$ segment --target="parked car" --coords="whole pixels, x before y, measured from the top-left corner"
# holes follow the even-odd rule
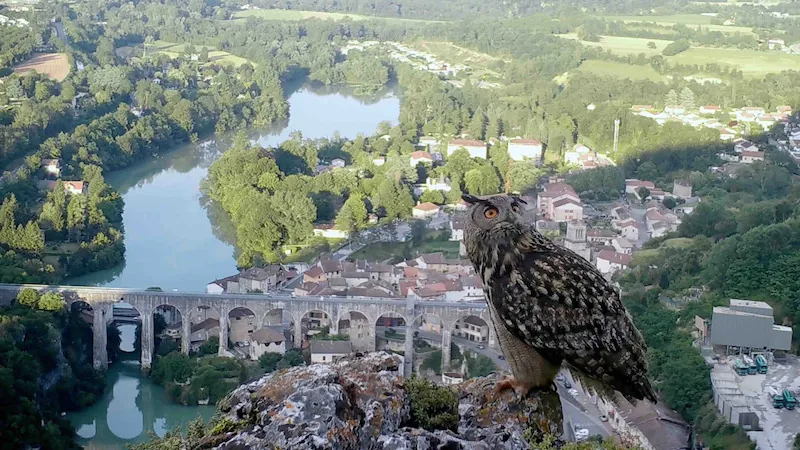
[[[503,356],[502,354],[498,356],[498,359],[503,360],[505,360],[504,354]]]
[[[563,383],[564,387],[568,389],[572,388],[572,386],[570,382],[565,379],[564,379]]]
[[[569,389],[568,391],[572,396],[577,397],[578,395],[578,391],[575,389]]]
[[[604,415],[602,415],[598,418],[603,422],[607,422],[608,420],[608,416]]]
[[[477,345],[477,349],[481,349],[481,350],[485,349],[485,346],[483,345]]]
[[[565,376],[563,374],[559,373],[556,377],[556,381],[563,383],[565,380]]]

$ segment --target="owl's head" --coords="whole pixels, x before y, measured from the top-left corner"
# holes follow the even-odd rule
[[[464,241],[467,250],[493,246],[500,242],[506,242],[529,227],[528,222],[523,219],[524,207],[527,203],[517,196],[501,195],[483,198],[465,194],[461,198],[470,205],[466,213],[466,217]]]

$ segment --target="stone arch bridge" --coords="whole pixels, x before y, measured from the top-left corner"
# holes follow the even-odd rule
[[[349,298],[339,297],[304,297],[281,293],[259,294],[208,294],[181,292],[162,292],[123,288],[0,284],[0,305],[10,303],[23,288],[31,288],[41,292],[54,291],[62,294],[69,306],[78,301],[87,302],[93,309],[93,365],[98,369],[106,369],[108,365],[106,349],[107,335],[106,326],[112,319],[112,306],[117,303],[128,303],[141,315],[142,333],[141,365],[143,369],[149,368],[153,362],[154,332],[153,313],[159,306],[173,306],[182,316],[181,339],[183,352],[189,353],[192,311],[199,307],[213,308],[220,316],[220,355],[226,355],[229,329],[228,315],[234,308],[247,308],[255,314],[258,328],[264,326],[271,311],[283,310],[293,317],[293,330],[295,342],[302,342],[301,319],[309,312],[324,312],[331,321],[331,334],[338,333],[339,320],[348,317],[351,312],[360,313],[368,319],[371,350],[375,349],[376,323],[381,316],[403,317],[406,325],[405,336],[405,376],[411,376],[413,366],[413,350],[414,324],[421,316],[434,316],[440,319],[442,326],[442,340],[443,370],[449,367],[451,335],[455,322],[467,316],[475,316],[484,320],[489,326],[489,346],[496,347],[496,338],[485,302],[465,303],[418,301],[409,298],[396,300],[366,297]]]

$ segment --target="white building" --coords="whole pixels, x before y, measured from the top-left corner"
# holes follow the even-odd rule
[[[546,219],[558,222],[567,222],[573,220],[583,221],[583,206],[581,200],[572,187],[564,183],[549,183],[543,186],[543,191],[538,194],[537,201],[537,206],[540,216]]]
[[[537,163],[541,160],[543,147],[541,142],[534,139],[514,139],[508,142],[508,153],[510,158],[515,161],[532,160]]]
[[[611,250],[601,250],[598,255],[596,265],[599,271],[604,274],[612,274],[620,270],[626,269],[630,265],[631,259],[631,255],[622,254]]]
[[[315,236],[323,237],[329,239],[345,239],[349,238],[349,231],[340,230],[335,228],[333,224],[319,224],[314,226],[313,232]]]
[[[48,174],[53,175],[57,177],[60,176],[61,170],[61,165],[59,159],[44,159],[41,164],[44,171]]]
[[[311,340],[310,343],[311,359],[311,363],[331,363],[349,355],[352,353],[352,343],[349,341],[312,340]]]
[[[740,155],[741,157],[741,162],[745,164],[752,164],[752,163],[764,161],[764,152],[758,151],[742,151]]]
[[[436,149],[439,146],[439,142],[437,138],[429,136],[424,136],[419,139],[419,146],[425,147],[429,151]]]
[[[629,255],[632,253],[634,246],[630,241],[623,237],[618,237],[612,240],[612,245],[617,253]]]
[[[432,156],[429,152],[425,151],[416,151],[411,153],[410,158],[410,167],[416,167],[420,163],[428,164],[432,164],[434,160]]]
[[[634,242],[638,242],[639,238],[639,231],[636,220],[631,218],[626,219],[612,222],[612,228],[619,231],[623,237],[629,241]]]
[[[455,335],[471,341],[480,342],[487,342],[489,337],[489,331],[487,323],[481,319],[473,316],[468,316],[468,317],[460,319],[456,322],[454,333]]]
[[[465,218],[463,213],[456,213],[451,216],[449,224],[451,232],[450,241],[463,241],[464,236]]]
[[[626,179],[626,183],[625,192],[630,195],[634,195],[638,197],[638,192],[637,192],[640,187],[644,187],[650,190],[655,189],[654,183],[650,181],[644,181],[636,179]]]
[[[419,203],[412,208],[412,217],[422,219],[432,217],[438,214],[440,210],[439,206],[433,203],[429,202],[425,202],[423,203]]]
[[[257,361],[263,354],[268,353],[285,354],[286,348],[286,339],[283,333],[267,328],[263,328],[252,333],[250,337],[251,341],[249,347],[250,358]]]
[[[342,159],[338,158],[332,160],[330,165],[335,168],[343,168],[346,166],[346,162]]]
[[[471,157],[486,159],[487,155],[487,147],[485,142],[477,140],[459,139],[455,139],[448,144],[447,151],[447,155],[449,156],[458,149],[463,148],[467,150]]]
[[[715,114],[721,112],[721,109],[719,105],[704,105],[699,108],[699,113],[702,114]]]

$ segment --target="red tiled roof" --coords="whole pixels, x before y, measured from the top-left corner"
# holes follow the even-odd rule
[[[324,273],[321,267],[317,266],[315,266],[303,273],[308,276],[312,278],[316,278],[320,276]]]
[[[455,139],[450,142],[450,145],[468,147],[472,146],[485,147],[486,143],[482,141],[478,140],[460,139]]]
[[[426,151],[415,151],[410,154],[410,158],[413,159],[428,159],[432,160],[432,157],[430,153]]]
[[[413,208],[415,209],[423,211],[434,211],[439,209],[439,206],[438,206],[433,203],[429,202],[425,202],[417,205]]]
[[[627,179],[626,182],[626,186],[642,187],[648,187],[646,188],[651,189],[655,188],[655,187],[654,183],[650,181],[646,181],[635,179]]]
[[[741,153],[742,157],[759,158],[764,158],[764,152],[758,151],[742,151]]]
[[[622,254],[611,250],[601,250],[598,255],[598,259],[602,259],[614,263],[624,265],[629,265],[631,261],[632,257],[631,255]]]
[[[580,202],[575,200],[571,198],[564,198],[553,203],[553,207],[559,207],[568,204],[572,204],[578,206],[582,206]]]

